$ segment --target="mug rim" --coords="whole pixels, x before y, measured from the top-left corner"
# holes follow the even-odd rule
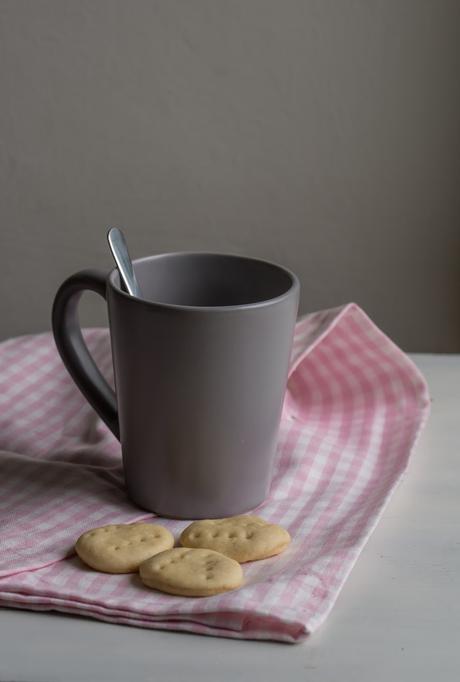
[[[221,306],[199,306],[152,301],[133,296],[122,290],[120,286],[116,284],[114,280],[119,273],[118,268],[114,267],[107,275],[107,280],[113,291],[134,303],[142,304],[151,307],[157,307],[174,310],[200,312],[216,312],[250,310],[271,306],[288,298],[300,290],[300,282],[296,274],[291,270],[272,261],[266,259],[225,252],[201,251],[175,251],[146,256],[132,260],[133,264],[174,256],[220,256],[242,260],[262,263],[272,266],[286,274],[291,279],[291,284],[287,290],[278,296],[250,303]]]

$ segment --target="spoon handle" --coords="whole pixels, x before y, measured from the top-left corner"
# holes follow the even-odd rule
[[[127,291],[131,296],[142,297],[141,291],[135,275],[125,239],[121,230],[117,228],[110,228],[107,233],[108,242],[119,271],[121,282]]]

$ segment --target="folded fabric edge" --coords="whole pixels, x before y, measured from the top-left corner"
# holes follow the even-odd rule
[[[72,603],[56,598],[42,598],[24,594],[11,592],[0,594],[0,607],[23,609],[35,611],[54,611],[91,618],[109,623],[122,624],[150,629],[169,630],[237,639],[249,639],[275,641],[293,644],[302,642],[309,634],[305,625],[297,621],[282,620],[274,617],[242,616],[240,627],[228,627],[229,613],[215,614],[210,615],[215,621],[211,624],[199,619],[199,615],[192,618],[179,614],[175,617],[170,615],[154,617],[148,619],[137,616],[132,612],[125,613],[106,607],[97,607],[79,602]]]
[[[373,522],[369,528],[367,535],[356,549],[355,555],[351,560],[346,570],[343,575],[339,585],[337,585],[333,598],[328,603],[326,609],[317,616],[310,618],[306,624],[309,634],[312,634],[321,627],[328,617],[334,606],[356,564],[377,526],[380,522],[394,494],[403,481],[407,471],[407,464],[404,470],[395,484],[387,493]],[[415,437],[412,446],[410,449],[410,455],[413,451],[423,427],[422,424]]]
[[[358,547],[355,555],[351,561],[338,586],[333,599],[329,601],[327,608],[316,617],[312,617],[307,623],[308,632],[311,634],[317,630],[326,620],[333,608],[343,588],[367,543],[381,520],[393,496],[405,478],[412,454],[414,451],[430,414],[430,400],[427,382],[417,367],[407,355],[378,328],[358,306],[355,306],[358,310],[376,329],[381,334],[386,337],[391,344],[396,348],[407,361],[421,382],[425,394],[426,400],[421,406],[421,417],[411,443],[407,462],[399,478],[383,499],[380,508],[371,525],[366,536]]]
[[[19,595],[29,600],[41,600],[45,603],[53,600],[59,603],[75,604],[81,608],[88,608],[96,611],[105,610],[126,617],[133,617],[134,610],[129,605],[109,605],[104,601],[87,596],[73,595],[58,596],[47,590],[34,589],[34,591],[29,591],[27,585],[16,586],[2,585],[0,580],[0,600],[7,595]],[[282,606],[283,616],[274,615],[272,610],[264,609],[259,599],[245,599],[244,606],[234,606],[226,609],[228,623],[232,618],[238,621],[249,617],[264,620],[271,620],[304,623],[309,619],[310,612],[302,606]],[[154,620],[166,617],[171,620],[179,620],[191,618],[187,613],[168,611],[168,614],[148,614],[148,618]],[[224,612],[221,610],[205,610],[201,611],[194,611],[194,616],[199,615],[202,621],[206,619],[212,619],[220,616]]]
[[[421,385],[426,403],[422,402],[422,407],[430,406],[429,386],[424,376],[413,360],[409,357],[407,353],[403,350],[380,328],[358,304],[354,303],[349,303],[344,310],[345,313],[352,311],[356,311],[371,327],[375,333],[383,339],[392,349],[396,351],[407,366],[409,368],[414,372]]]
[[[353,303],[348,303],[343,306],[331,309],[329,309],[329,312],[336,310],[336,314],[325,327],[323,331],[295,360],[290,366],[289,371],[289,377],[302,362],[315,348],[334,328],[340,321],[350,308],[351,309],[353,306],[360,307]],[[298,320],[297,325],[301,325],[303,320],[312,315],[318,314],[314,312],[306,315]],[[328,311],[320,311],[324,313]]]
[[[381,329],[356,302],[350,302],[340,307],[330,309],[330,311],[337,310],[336,314],[325,327],[321,334],[297,357],[290,367],[289,372],[290,376],[302,362],[332,331],[349,313],[357,313],[383,341],[395,351],[412,371],[420,382],[423,388],[424,400],[421,405],[425,407],[425,402],[430,403],[428,384],[419,369],[410,357]],[[297,322],[301,324],[302,318]],[[320,311],[324,313],[328,311]]]
[[[290,376],[303,361],[344,319],[348,314],[357,314],[384,343],[394,351],[419,383],[418,400],[418,405],[420,409],[420,417],[409,450],[407,462],[399,478],[381,502],[380,508],[366,536],[358,547],[355,555],[341,581],[334,593],[334,597],[329,602],[326,609],[318,615],[307,619],[306,628],[309,634],[313,633],[324,623],[331,611],[360,555],[381,519],[394,493],[404,479],[411,457],[430,414],[431,401],[427,381],[417,366],[409,356],[389,337],[377,325],[362,309],[358,304],[351,302],[337,309],[336,317],[332,318],[323,331],[304,352],[300,354],[290,368]]]

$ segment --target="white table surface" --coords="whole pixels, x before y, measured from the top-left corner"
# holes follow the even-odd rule
[[[458,682],[460,678],[460,356],[415,355],[414,359],[427,378],[433,400],[431,417],[415,451],[407,476],[393,497],[382,519],[359,559],[326,623],[304,643],[296,645],[245,641],[148,630],[99,622],[73,616],[0,609],[0,682],[102,681],[125,682],[186,680],[190,682],[260,680],[264,681],[379,682]]]

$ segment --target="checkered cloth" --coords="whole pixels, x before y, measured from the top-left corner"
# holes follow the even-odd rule
[[[192,599],[163,594],[143,587],[137,576],[98,574],[82,564],[72,551],[78,535],[90,528],[108,523],[126,523],[154,517],[135,507],[125,496],[119,444],[77,390],[64,368],[49,334],[23,337],[0,343],[0,605],[37,610],[54,610],[84,615],[111,622],[215,635],[297,642],[312,632],[325,620],[358,556],[406,468],[414,444],[428,413],[429,399],[425,381],[411,361],[371,321],[356,304],[312,314],[298,321],[270,495],[254,512],[287,528],[293,537],[290,547],[280,557],[244,564],[245,586],[239,590],[212,597]],[[85,330],[86,344],[109,381],[113,379],[108,330]],[[160,519],[177,536],[187,522]]]

